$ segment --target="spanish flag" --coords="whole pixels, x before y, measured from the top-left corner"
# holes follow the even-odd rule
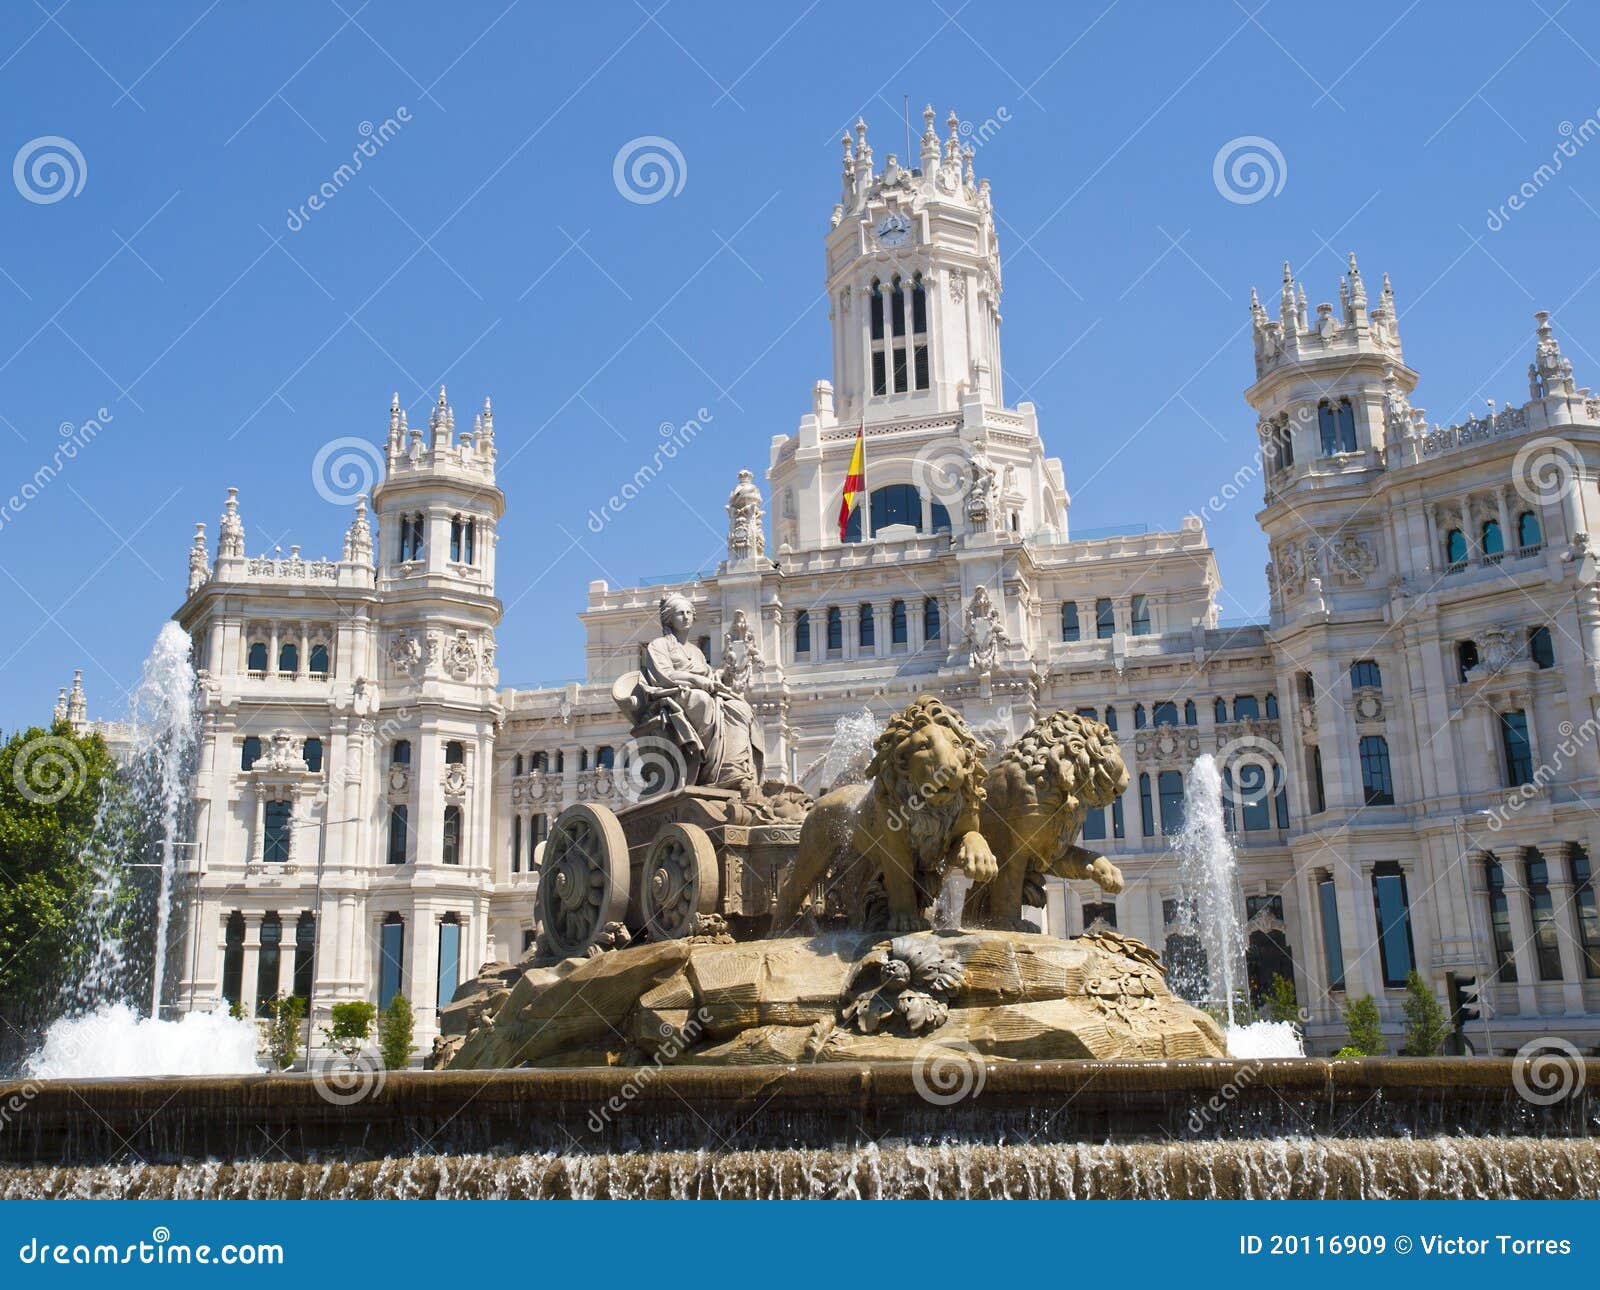
[[[864,491],[864,420],[863,416],[848,469],[843,491],[839,519],[840,542],[845,542],[849,518],[858,505]]]

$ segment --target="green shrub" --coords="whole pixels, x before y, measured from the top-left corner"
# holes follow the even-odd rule
[[[292,1067],[299,1055],[301,1024],[306,1014],[306,1000],[299,996],[284,997],[280,995],[268,1005],[270,1021],[267,1030],[267,1052],[274,1069],[283,1070]]]
[[[1333,1055],[1334,1058],[1360,1058],[1369,1055],[1360,1049],[1352,1046],[1345,1046],[1336,1051]]]
[[[1437,1055],[1450,1031],[1449,1015],[1418,972],[1412,971],[1408,977],[1404,1012],[1406,1027],[1406,1041],[1401,1050],[1402,1055],[1420,1057]]]
[[[1351,1042],[1347,1048],[1355,1051],[1346,1055],[1375,1056],[1384,1054],[1388,1049],[1382,1033],[1381,1019],[1376,1001],[1370,994],[1348,1000],[1342,1016]]]
[[[1295,987],[1292,981],[1280,974],[1275,974],[1267,989],[1264,1002],[1267,1018],[1274,1022],[1299,1023],[1301,1019],[1299,1006]]]
[[[330,1045],[344,1053],[348,1057],[353,1057],[371,1035],[374,1019],[377,1013],[376,1005],[368,1001],[356,1001],[334,1004],[330,1010],[331,1025],[322,1028],[322,1033]]]
[[[414,1025],[413,1009],[404,995],[397,992],[382,1014],[379,1023],[379,1048],[386,1069],[404,1069],[409,1065],[413,1043]]]

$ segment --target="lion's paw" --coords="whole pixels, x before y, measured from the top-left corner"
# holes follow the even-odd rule
[[[892,935],[911,933],[928,930],[930,925],[926,919],[914,912],[897,914],[892,912],[888,915],[887,924],[887,931]]]
[[[1089,876],[1105,892],[1113,895],[1121,893],[1124,888],[1124,878],[1120,869],[1108,859],[1102,856],[1091,863]]]
[[[993,880],[998,874],[998,864],[986,840],[978,832],[969,832],[962,840],[957,849],[956,859],[966,877],[976,883],[985,883]]]

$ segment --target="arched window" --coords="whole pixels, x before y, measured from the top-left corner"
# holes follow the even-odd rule
[[[558,774],[563,774],[565,761],[564,756],[564,750],[557,749],[554,759],[553,773]]]
[[[1257,720],[1260,716],[1258,701],[1255,696],[1236,696],[1233,702],[1233,717],[1235,721],[1249,720]]]
[[[891,645],[904,645],[908,643],[908,622],[905,602],[901,600],[894,600],[891,605],[890,619],[891,623]]]
[[[842,650],[842,611],[837,607],[828,607],[826,622],[826,648],[830,651],[837,651]]]
[[[1353,689],[1371,688],[1382,689],[1381,671],[1378,662],[1368,659],[1354,661],[1351,666],[1351,684]]]
[[[1157,783],[1162,833],[1167,836],[1175,836],[1183,830],[1185,798],[1182,772],[1175,770],[1166,770],[1159,773]]]
[[[241,749],[241,770],[249,772],[260,758],[263,744],[258,736],[247,736],[243,741]]]
[[[1519,513],[1517,520],[1517,537],[1519,549],[1538,548],[1542,543],[1542,531],[1538,517],[1532,510]]]
[[[952,531],[952,524],[948,509],[945,504],[937,500],[931,500],[930,505],[931,520],[930,525],[930,533],[948,533]]]
[[[612,746],[602,745],[597,748],[595,764],[598,769],[614,769],[615,755]]]
[[[446,806],[443,813],[442,842],[442,863],[449,865],[459,865],[461,861],[461,837],[462,815],[461,807],[453,803]]]
[[[326,675],[330,671],[329,664],[329,650],[325,644],[317,644],[312,646],[309,652],[309,669],[313,674]]]
[[[1547,669],[1555,666],[1555,658],[1552,635],[1547,627],[1541,626],[1529,630],[1529,655],[1539,669]]]
[[[380,1010],[386,1009],[395,996],[403,992],[404,974],[405,920],[399,913],[390,913],[385,918],[380,931],[380,955],[378,1004]]]
[[[1184,726],[1191,727],[1198,725],[1197,714],[1197,709],[1193,700],[1186,700],[1184,706]]]
[[[390,812],[387,852],[387,863],[394,865],[404,865],[408,858],[408,807],[402,803],[392,804]]]
[[[309,737],[304,740],[303,747],[303,760],[308,770],[314,773],[320,773],[323,767],[324,750],[322,740],[317,737]]]
[[[809,612],[805,610],[801,610],[796,613],[794,628],[794,651],[797,656],[808,655],[811,649],[811,634]]]
[[[1151,621],[1147,598],[1145,594],[1136,594],[1132,597],[1131,610],[1131,634],[1137,636],[1149,635],[1151,631]]]
[[[249,644],[247,659],[247,669],[252,672],[265,672],[268,665],[268,645],[260,640]]]
[[[1098,720],[1097,710],[1092,707],[1078,707],[1075,714],[1092,721]]]
[[[263,915],[259,929],[258,974],[256,997],[256,1016],[267,1017],[272,1015],[272,1005],[280,990],[282,925],[280,917],[275,911]]]
[[[936,599],[931,597],[924,600],[924,640],[931,641],[940,639],[942,630],[939,605]]]
[[[1145,706],[1141,703],[1134,706],[1134,728],[1137,730],[1146,728],[1147,722],[1147,715]]]
[[[1279,718],[1279,706],[1275,693],[1270,693],[1266,696],[1265,703],[1265,711],[1266,717],[1270,720]]]
[[[861,603],[858,607],[858,645],[863,649],[875,649],[875,615],[873,606],[869,603]]]
[[[1114,635],[1115,627],[1115,621],[1113,604],[1109,598],[1099,598],[1096,602],[1096,633],[1098,639],[1109,639]]]
[[[1078,608],[1076,602],[1064,602],[1061,607],[1061,640],[1071,642],[1080,640],[1080,626]]]
[[[262,860],[268,863],[285,863],[289,860],[292,822],[292,804],[287,801],[270,801],[263,804],[263,831]]]
[[[1336,415],[1338,431],[1339,451],[1347,453],[1357,452],[1357,443],[1353,407],[1349,398],[1343,398],[1339,401],[1336,411]]]
[[[580,773],[588,771],[589,767],[589,754],[587,749],[579,749],[578,758],[578,766],[577,768]]]
[[[549,761],[548,754],[544,751],[536,751],[531,757],[531,770],[536,773],[546,773],[549,768]]]
[[[930,364],[929,360],[927,295],[922,275],[919,271],[914,278],[911,290],[912,298],[912,316],[913,376],[914,388],[919,391],[927,390],[930,386]]]
[[[1498,520],[1490,519],[1483,524],[1480,531],[1480,546],[1485,557],[1502,554],[1504,550],[1504,539]]]
[[[245,932],[245,918],[241,911],[235,910],[228,916],[225,932],[225,947],[221,991],[224,999],[230,1006],[238,1004],[242,997],[242,986]]]
[[[1338,450],[1338,429],[1333,408],[1326,399],[1318,403],[1317,414],[1321,454],[1326,456],[1335,454]]]
[[[475,560],[475,520],[457,515],[452,517],[450,540],[450,560],[456,563],[473,564]]]
[[[880,396],[887,393],[887,356],[885,346],[885,329],[884,300],[881,282],[875,278],[871,285],[869,297],[872,379],[872,394]]]
[[[452,740],[445,743],[445,764],[464,764],[464,747],[461,741]]]
[[[1237,791],[1234,795],[1240,806],[1241,827],[1247,831],[1267,830],[1271,828],[1269,767],[1261,761],[1251,759],[1242,761],[1238,765]]]
[[[1219,696],[1214,702],[1213,714],[1215,723],[1220,724],[1227,724],[1228,720],[1228,711],[1226,701]]]
[[[309,1002],[314,989],[315,916],[311,911],[302,911],[296,921],[292,991],[294,995]]]
[[[1176,703],[1172,701],[1162,701],[1154,704],[1152,712],[1152,722],[1155,727],[1172,726],[1178,726],[1178,711]]]
[[[1386,739],[1382,736],[1369,735],[1360,738],[1359,751],[1364,801],[1368,806],[1393,805],[1394,799],[1389,752]]]
[[[874,490],[870,496],[871,530],[874,535],[887,526],[897,524],[909,525],[921,533],[923,529],[922,496],[913,484],[893,484]]]
[[[422,559],[424,543],[425,521],[422,513],[416,513],[401,521],[403,525],[402,538],[403,543],[402,560],[417,561]],[[409,545],[405,544],[409,536]]]
[[[281,644],[277,669],[280,673],[291,674],[297,673],[298,669],[299,655],[298,646],[291,642]]]
[[[1117,713],[1115,707],[1107,705],[1104,715],[1104,722],[1108,729],[1115,733],[1118,728],[1118,722]]]
[[[401,739],[394,742],[391,748],[390,764],[396,766],[407,765],[411,764],[411,744],[409,740]]]
[[[1465,563],[1468,557],[1468,552],[1465,536],[1460,528],[1452,528],[1448,533],[1446,539],[1446,553],[1447,563],[1452,566]]]
[[[1479,664],[1479,653],[1475,642],[1471,640],[1457,642],[1456,650],[1458,669],[1458,679],[1463,682],[1467,681],[1469,672]]]

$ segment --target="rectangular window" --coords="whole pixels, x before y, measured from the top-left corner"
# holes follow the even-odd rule
[[[1341,990],[1345,989],[1345,978],[1336,889],[1333,878],[1329,876],[1318,880],[1318,893],[1326,971],[1329,990]]]
[[[314,956],[315,948],[315,916],[307,912],[301,914],[297,922],[293,971],[293,994],[309,1002],[313,991]]]
[[[520,872],[522,847],[522,819],[520,815],[514,815],[512,821],[510,869],[513,874]]]
[[[229,917],[226,925],[224,962],[221,988],[223,997],[230,1006],[240,1002],[242,994],[245,924],[243,915],[235,910]]]
[[[1158,791],[1162,832],[1165,836],[1174,837],[1182,831],[1184,824],[1185,798],[1183,776],[1178,770],[1161,771],[1158,776]]]
[[[1147,597],[1143,594],[1137,594],[1132,597],[1131,610],[1131,634],[1137,636],[1149,635],[1151,631],[1151,620]]]
[[[894,601],[891,606],[891,645],[904,645],[908,643],[908,623],[905,603],[901,601]]]
[[[830,608],[827,613],[827,633],[826,646],[829,651],[838,651],[842,649],[842,612],[837,608]]]
[[[1120,840],[1125,838],[1125,825],[1123,799],[1119,796],[1112,802],[1112,813],[1113,837]]]
[[[389,828],[387,862],[392,865],[402,865],[407,863],[408,851],[408,807],[403,804],[397,804],[391,807]]]
[[[1106,840],[1106,821],[1104,808],[1091,808],[1085,816],[1081,835],[1084,840]]]
[[[1141,774],[1139,780],[1142,836],[1147,839],[1156,836],[1150,780],[1148,774]]]
[[[894,346],[893,359],[894,389],[896,393],[904,393],[908,388],[907,352],[904,344]]]
[[[449,865],[459,865],[461,861],[461,845],[462,811],[457,804],[446,805],[443,816],[442,837],[442,863]]]
[[[1080,637],[1080,624],[1077,604],[1072,602],[1062,604],[1062,640],[1069,642],[1079,641]]]
[[[1326,811],[1326,800],[1320,746],[1312,745],[1308,751],[1308,776],[1309,808],[1312,815]]]
[[[1531,783],[1533,779],[1532,753],[1526,713],[1520,710],[1500,714],[1500,721],[1507,787],[1515,787]]]
[[[1403,988],[1414,965],[1414,949],[1405,876],[1399,865],[1387,861],[1375,867],[1372,881],[1383,978],[1385,988]]]
[[[1113,636],[1115,629],[1114,611],[1111,599],[1101,598],[1096,601],[1096,633],[1098,639],[1108,639]]]
[[[439,924],[437,983],[437,1006],[442,1008],[452,1000],[459,984],[461,925],[451,916]]]
[[[1369,806],[1392,805],[1394,800],[1389,753],[1386,740],[1383,736],[1363,736],[1358,743],[1365,805]]]
[[[259,929],[258,972],[256,1003],[256,1016],[271,1016],[270,1006],[279,993],[280,986],[282,926],[278,914],[272,913],[264,916]]]
[[[265,804],[263,813],[264,835],[262,857],[265,862],[286,863],[289,857],[292,816],[292,804],[285,801],[272,801]]]
[[[403,920],[396,915],[392,915],[382,926],[380,940],[379,996],[378,1003],[380,1010],[387,1008],[395,995],[402,992],[404,979],[403,967],[405,928]]]
[[[1491,936],[1497,965],[1494,979],[1513,984],[1517,979],[1512,929],[1502,867],[1496,860],[1486,862],[1486,870]]]
[[[1264,831],[1272,828],[1269,802],[1271,791],[1268,767],[1260,762],[1247,760],[1240,763],[1238,769],[1238,791],[1242,828],[1247,831]]]
[[[1110,929],[1117,928],[1117,913],[1115,902],[1084,903],[1082,910],[1083,925],[1086,930],[1099,923]]]
[[[873,391],[875,395],[886,395],[886,355],[882,349],[875,349],[872,354],[872,371]]]
[[[1539,978],[1544,981],[1559,981],[1563,979],[1560,957],[1557,926],[1552,894],[1548,884],[1548,864],[1535,851],[1526,862],[1525,870]]]
[[[917,390],[927,390],[930,386],[930,376],[928,346],[924,343],[917,343],[914,347],[914,373]]]
[[[1587,852],[1580,847],[1574,846],[1572,850],[1571,868],[1574,887],[1574,904],[1578,925],[1579,941],[1583,954],[1585,976],[1591,979],[1600,979],[1600,914],[1593,885],[1590,861]]]

